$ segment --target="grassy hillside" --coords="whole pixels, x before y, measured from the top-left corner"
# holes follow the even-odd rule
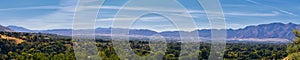
[[[15,42],[16,44],[20,44],[21,43],[25,41],[22,39],[17,38],[13,37],[5,36],[7,35],[1,35],[0,33],[0,39],[11,40]]]

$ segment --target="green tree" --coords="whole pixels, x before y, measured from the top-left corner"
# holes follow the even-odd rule
[[[287,58],[287,59],[292,60],[300,60],[300,55],[299,51],[300,47],[300,32],[299,31],[295,29],[294,31],[293,29],[293,32],[295,36],[294,42],[288,45],[287,50],[288,54],[289,54]]]

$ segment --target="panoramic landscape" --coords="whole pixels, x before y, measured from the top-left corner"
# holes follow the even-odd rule
[[[285,58],[290,54],[296,52],[290,52],[289,49],[294,49],[290,45],[296,44],[297,40],[299,37],[295,38],[299,33],[297,30],[300,26],[299,24],[290,23],[286,24],[280,23],[272,23],[268,24],[263,24],[255,26],[248,26],[244,28],[240,29],[227,29],[227,39],[226,49],[224,55],[224,59],[281,59]],[[42,30],[32,30],[21,27],[15,26],[1,26],[1,40],[2,44],[1,48],[1,57],[4,59],[43,59],[64,59],[62,60],[69,59],[75,59],[74,52],[73,54],[72,46],[74,42],[72,42],[71,34],[72,30],[70,29],[64,29]],[[144,38],[156,34],[160,34],[165,37],[169,37],[171,39],[167,39],[168,43],[168,48],[164,59],[178,59],[180,51],[180,47],[179,36],[179,31],[173,31],[157,32],[149,30],[143,29],[130,29],[131,37],[138,38]],[[99,50],[99,55],[105,59],[119,59],[115,52],[114,54],[112,43],[108,35],[111,29],[119,29],[117,28],[96,28],[96,44]],[[208,59],[210,47],[210,43],[209,38],[211,34],[209,29],[204,29],[200,30],[194,30],[199,32],[199,37],[204,37],[203,41],[196,42],[201,45],[199,51],[201,51],[199,54],[199,59]],[[150,49],[148,46],[148,41],[142,40],[131,40],[130,42],[134,45],[130,46],[140,55],[142,56],[149,53]],[[243,32],[245,34],[239,34]],[[111,34],[114,35],[119,35],[117,34]],[[297,50],[300,48],[295,49]]]
[[[172,3],[165,1],[157,2],[144,0],[134,2],[143,2],[146,4],[129,5],[135,1],[127,0],[122,1],[116,0],[106,0],[101,6],[95,5],[94,7],[95,1],[61,0],[5,0],[0,4],[0,59],[3,60],[95,60],[99,59],[106,60],[207,60],[215,58],[225,60],[300,60],[300,8],[297,0],[286,1],[272,0],[234,0],[230,1],[224,0],[213,0],[218,2],[222,11],[221,20],[224,20],[224,24],[218,24],[223,26],[224,27],[214,28],[219,25],[215,24],[209,14],[210,12],[205,10],[207,7],[203,1],[199,2],[196,0],[179,0],[175,3],[180,3],[180,7],[175,7],[178,5],[172,5]],[[133,18],[137,13],[146,12],[156,12],[154,13],[146,14],[137,18]],[[180,26],[180,23],[185,24],[186,21],[193,21],[193,24],[189,24],[186,26]],[[132,19],[137,19],[128,28],[126,24]],[[127,44],[123,45],[119,42],[128,43],[129,49],[125,49]],[[224,41],[215,37],[216,36],[223,37],[224,33]],[[78,20],[76,19],[83,20],[78,22],[83,26],[77,26]],[[80,14],[81,12],[84,19],[78,18]],[[95,11],[93,16],[89,11],[90,11]],[[119,27],[117,21],[122,21]],[[184,6],[184,10],[179,8]],[[121,15],[123,11],[125,15],[126,16]],[[79,27],[84,29],[75,29]],[[121,55],[120,52],[126,52]],[[124,31],[129,33],[123,34]],[[86,22],[90,20],[94,22]],[[190,27],[195,27],[192,29],[188,28]],[[84,14],[85,11],[89,14]],[[80,9],[83,7],[87,9]],[[173,17],[177,18],[172,20]],[[166,17],[167,15],[172,17]],[[195,36],[192,34],[198,34]],[[216,49],[222,49],[222,51]],[[186,36],[181,36],[185,34]]]

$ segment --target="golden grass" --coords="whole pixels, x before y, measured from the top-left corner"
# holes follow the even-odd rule
[[[0,38],[4,39],[11,40],[15,41],[16,44],[20,44],[21,43],[25,41],[22,39],[17,38],[13,37],[5,36],[7,35],[1,35],[0,33]]]

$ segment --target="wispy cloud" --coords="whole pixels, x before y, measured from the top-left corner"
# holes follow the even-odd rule
[[[130,10],[145,11],[153,11],[168,12],[179,13],[190,12],[197,13],[201,13],[204,11],[190,10],[191,11],[182,10],[174,8],[159,9],[156,9],[144,7],[131,7],[123,8],[120,6],[104,6],[100,8],[103,9],[121,9],[122,8],[124,10]],[[90,6],[90,8],[97,8],[97,6]]]
[[[257,17],[264,16],[275,16],[279,15],[279,12],[273,11],[271,12],[273,13],[247,13],[239,12],[235,12],[225,13],[225,15],[229,15],[242,16],[259,16]]]
[[[250,0],[246,0],[246,1],[256,4],[260,5],[260,3]]]
[[[165,18],[157,16],[152,16],[150,17],[142,17],[138,20],[140,21],[153,22],[159,22],[163,20],[164,18],[165,20]],[[133,18],[100,18],[96,20],[99,21],[106,21],[119,20],[129,20]]]
[[[283,13],[284,13],[294,16],[298,16],[298,15],[284,10],[282,10],[278,8],[273,8],[275,9]]]
[[[30,29],[43,30],[43,29],[53,29],[53,28],[71,28],[72,27],[73,14],[74,14],[74,11],[75,9],[74,9],[75,8],[75,1],[72,0],[72,1],[71,0],[68,0],[68,1],[63,1],[63,2],[61,2],[63,4],[63,6],[60,6],[58,7],[58,6],[37,6],[38,7],[10,8],[10,9],[2,9],[2,11],[5,11],[5,10],[16,10],[17,9],[17,10],[22,10],[22,9],[58,9],[58,10],[52,13],[49,14],[43,15],[42,16],[34,17],[33,18],[28,18],[28,19],[22,19],[22,21],[24,21],[24,22],[16,22],[21,20],[9,20],[5,22],[9,22],[10,24],[20,25],[24,27],[26,27]],[[67,6],[66,4],[63,3],[74,3],[74,4],[68,4]],[[26,22],[25,24],[24,22]],[[1,9],[0,10],[1,11]],[[33,25],[34,24],[34,25]]]
[[[187,16],[182,13],[198,14],[202,14],[206,13],[202,10],[186,10],[173,8],[159,9],[154,9],[150,7],[151,8],[143,7],[133,7],[121,8],[123,7],[121,6],[104,6],[100,8],[103,9],[111,9],[118,10],[122,8],[123,9],[121,10],[134,11],[156,11],[160,12],[169,13],[169,14],[178,16],[190,18],[192,16]],[[89,6],[89,8],[97,8],[97,6]]]
[[[35,6],[33,7],[22,7],[12,8],[8,8],[0,9],[0,11],[5,11],[18,10],[28,10],[41,9],[60,9],[64,7],[58,6]]]
[[[298,16],[298,15],[291,12],[286,11],[278,8],[276,7],[271,6],[259,3],[260,2],[256,2],[252,0],[245,0],[247,1],[251,3],[252,3],[263,6],[268,7],[275,9],[275,10],[280,12],[283,13],[294,16]]]

